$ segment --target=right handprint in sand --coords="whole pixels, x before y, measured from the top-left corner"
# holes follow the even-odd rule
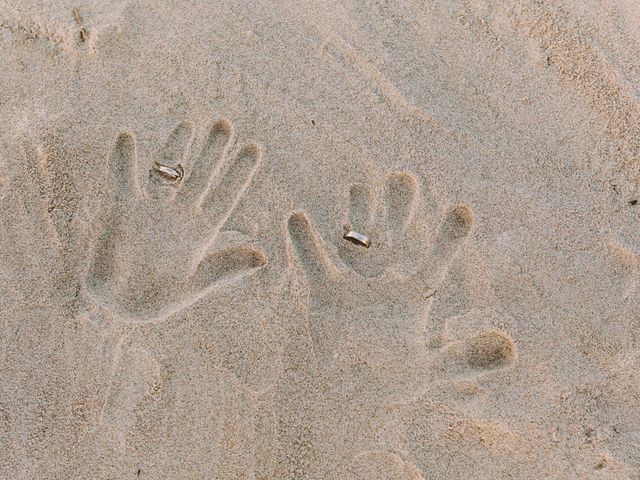
[[[367,373],[368,388],[375,388],[381,397],[396,401],[421,394],[423,386],[450,374],[450,368],[461,364],[468,370],[480,371],[508,365],[515,359],[515,345],[506,333],[494,329],[482,331],[464,340],[446,342],[429,321],[430,307],[452,264],[469,238],[474,226],[474,215],[466,205],[452,205],[443,209],[439,207],[437,197],[430,189],[421,189],[413,174],[394,172],[387,175],[380,189],[363,184],[351,187],[348,219],[335,234],[335,255],[319,235],[304,212],[296,212],[289,217],[288,228],[292,250],[305,274],[309,287],[308,326],[316,356],[327,377],[353,369]],[[343,239],[345,231],[357,231],[370,239],[369,248]],[[418,209],[421,199],[428,203]],[[426,212],[426,217],[417,215],[417,211]]]

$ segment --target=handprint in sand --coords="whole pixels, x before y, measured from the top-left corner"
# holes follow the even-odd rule
[[[247,243],[236,242],[234,246],[219,248],[221,229],[237,205],[259,167],[261,156],[259,147],[253,144],[235,147],[233,125],[226,120],[219,120],[211,126],[200,148],[195,148],[192,127],[182,122],[172,132],[158,157],[141,168],[149,172],[143,188],[138,183],[139,160],[136,154],[134,138],[128,133],[120,134],[109,157],[115,198],[110,203],[110,211],[103,216],[97,229],[100,233],[92,258],[86,285],[90,298],[99,305],[109,310],[122,321],[135,322],[159,321],[187,307],[220,285],[251,273],[267,262],[261,250]]]
[[[382,185],[378,187],[362,184],[351,187],[348,219],[333,234],[335,248],[328,248],[304,212],[296,212],[289,217],[288,228],[292,250],[306,276],[309,290],[308,326],[316,357],[326,375],[340,383],[345,381],[345,372],[358,370],[357,377],[369,391],[386,400],[399,401],[422,393],[422,386],[447,376],[452,370],[482,370],[510,364],[515,355],[514,344],[507,335],[497,330],[484,331],[464,341],[447,342],[443,339],[441,329],[429,322],[430,307],[452,264],[474,228],[474,215],[465,204],[439,208],[442,202],[431,189],[421,189],[413,174],[394,172],[385,177]],[[364,236],[365,241],[354,240],[349,231]]]

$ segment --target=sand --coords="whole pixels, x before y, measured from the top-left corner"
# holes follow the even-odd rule
[[[640,203],[640,4],[635,0],[599,3],[593,0],[289,1],[0,0],[0,479],[280,479],[365,480],[508,479],[640,479]],[[349,230],[368,236],[369,248],[342,238]]]

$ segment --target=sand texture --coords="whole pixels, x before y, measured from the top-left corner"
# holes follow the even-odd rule
[[[372,0],[222,1],[200,0],[0,0],[0,479],[343,480],[640,479],[640,3],[636,0]],[[369,248],[342,238],[350,230],[367,236]]]

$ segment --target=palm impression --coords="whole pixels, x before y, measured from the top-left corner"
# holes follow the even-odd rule
[[[190,305],[220,285],[251,273],[267,262],[261,250],[246,243],[220,249],[215,248],[223,226],[237,205],[260,165],[261,155],[259,147],[253,144],[236,147],[233,125],[223,118],[211,126],[201,147],[192,153],[193,130],[190,124],[181,123],[174,129],[160,153],[145,169],[150,173],[143,187],[138,182],[139,160],[136,155],[134,138],[128,133],[120,134],[109,158],[115,195],[108,204],[108,212],[100,218],[99,235],[92,257],[86,288],[94,302],[110,310],[123,321],[135,322],[158,321]]]
[[[410,389],[429,377],[428,372],[444,353],[446,363],[451,359],[450,349],[443,348],[438,352],[429,353],[433,344],[428,323],[429,309],[451,266],[469,237],[475,222],[471,209],[463,204],[443,208],[430,204],[436,196],[428,189],[421,190],[414,176],[403,172],[394,172],[387,176],[382,187],[377,189],[362,184],[351,187],[347,221],[335,235],[332,249],[319,235],[304,212],[295,212],[289,217],[288,228],[292,251],[305,274],[309,288],[309,330],[317,356],[329,370],[342,371],[345,363],[354,366],[365,364],[374,372],[379,372],[385,378],[395,378]],[[504,342],[495,340],[495,334],[472,340],[465,352],[466,362],[470,367],[489,368],[502,365],[500,361],[484,363],[482,359],[491,357]],[[365,236],[370,242],[369,246],[343,238],[344,232],[356,232]],[[421,199],[430,202],[420,209]]]

